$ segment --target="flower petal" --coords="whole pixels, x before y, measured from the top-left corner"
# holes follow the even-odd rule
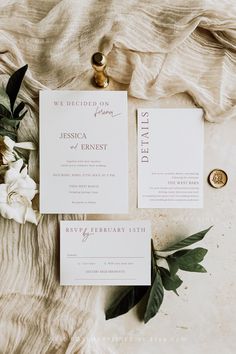
[[[12,162],[8,165],[10,166],[5,175],[5,182],[8,184],[12,182],[20,177],[20,171],[23,165],[23,160],[21,159],[18,160],[14,162]]]
[[[0,185],[0,214],[4,217],[9,219],[13,219],[19,223],[24,223],[28,221],[32,223],[37,224],[37,218],[35,213],[32,208],[32,204],[31,200],[33,199],[37,192],[37,185],[31,177],[27,173],[27,167],[24,167],[22,171],[23,161],[24,160],[20,159],[15,162],[11,163],[9,168],[5,174],[5,183]]]
[[[2,155],[2,158],[3,164],[7,164],[6,165],[12,162],[16,161],[16,157],[15,153],[14,153],[10,151],[6,150]]]
[[[12,219],[14,215],[14,209],[6,203],[0,203],[0,213],[3,217],[8,219]]]
[[[15,181],[14,186],[13,184],[12,189],[20,195],[26,198],[30,201],[32,200],[37,193],[36,187],[37,187],[36,183],[28,176],[27,177],[29,178],[19,178],[19,179]]]
[[[25,166],[20,173],[21,175],[21,177],[26,177],[27,175],[27,166]]]
[[[11,150],[12,151],[15,145],[15,143],[10,137],[6,136],[4,136],[3,141],[7,148]]]
[[[18,161],[13,162],[10,164],[10,168],[13,168],[19,172],[20,172],[21,169],[23,165],[23,160],[21,159],[16,160]]]
[[[12,218],[19,223],[24,224],[25,222],[25,217],[27,208],[26,206],[19,203],[16,203],[11,205],[12,213]]]
[[[25,217],[27,208],[21,204],[17,206],[16,208],[14,204],[10,205],[6,203],[2,203],[1,205],[0,203],[0,212],[3,217],[9,219],[13,219],[19,223],[23,224],[24,222],[25,224]]]
[[[0,204],[3,203],[7,203],[7,185],[5,184],[0,184]]]
[[[5,176],[5,178],[4,179],[6,184],[10,184],[12,183],[20,177],[20,173],[15,169],[14,168],[10,168],[6,171]]]
[[[32,223],[36,225],[37,225],[37,220],[36,215],[33,209],[28,207],[26,211],[25,217],[25,221],[31,222]]]

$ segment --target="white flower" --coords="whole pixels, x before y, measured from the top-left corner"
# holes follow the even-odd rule
[[[14,150],[15,143],[10,137],[6,136],[0,136],[0,164],[7,164],[10,162],[16,161],[16,154]]]
[[[6,165],[19,159],[19,155],[14,148],[17,148],[29,150],[36,150],[34,143],[30,142],[22,142],[18,143],[12,140],[10,137],[6,136],[0,136],[0,165]]]
[[[3,184],[0,184],[0,214],[5,218],[9,219],[13,219],[18,222],[23,224],[27,221],[32,223],[37,224],[36,214],[32,208],[32,200],[37,193],[36,184],[33,180],[27,173],[27,167],[22,168],[24,160],[20,159],[16,161],[11,163],[9,169],[6,171]]]

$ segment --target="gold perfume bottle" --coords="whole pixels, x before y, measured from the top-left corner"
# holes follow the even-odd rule
[[[94,53],[91,60],[92,66],[94,69],[94,80],[95,84],[97,87],[104,88],[108,86],[109,82],[109,78],[107,74],[105,69],[107,64],[107,60],[105,55],[104,54],[100,52],[95,52],[97,53]]]

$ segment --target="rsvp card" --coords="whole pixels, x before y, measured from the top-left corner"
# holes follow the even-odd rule
[[[199,208],[203,207],[203,160],[204,138],[204,128],[203,111],[200,109],[138,109],[138,204],[139,208]]]
[[[123,91],[40,91],[40,213],[128,213],[128,131],[127,108],[127,93]]]
[[[150,285],[151,281],[151,229],[150,222],[146,221],[60,221],[60,285]]]

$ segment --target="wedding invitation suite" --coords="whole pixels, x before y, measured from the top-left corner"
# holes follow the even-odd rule
[[[204,138],[204,128],[203,111],[200,109],[158,109],[138,109],[138,204],[139,208],[199,208],[203,207],[203,160]]]
[[[127,93],[123,91],[40,91],[40,213],[128,213],[128,131],[127,108]]]
[[[146,221],[61,221],[60,226],[60,281],[61,285],[150,285],[151,281],[151,229],[150,222]]]

